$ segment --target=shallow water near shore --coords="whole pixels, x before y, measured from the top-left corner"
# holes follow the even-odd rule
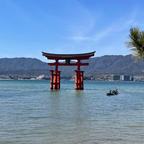
[[[49,88],[49,81],[0,81],[0,144],[143,144],[144,142],[144,82],[107,82],[85,81],[84,90],[78,91],[74,90],[74,81],[69,81],[63,80],[61,83],[61,89],[56,91],[51,91]],[[117,89],[120,91],[120,95],[108,97],[106,94],[110,89]]]

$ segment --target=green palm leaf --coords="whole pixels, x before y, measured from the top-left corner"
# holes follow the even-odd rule
[[[135,56],[137,56],[137,58],[144,58],[144,31],[140,31],[139,28],[132,28],[131,27],[129,36],[130,40],[127,44],[128,47],[133,51]]]

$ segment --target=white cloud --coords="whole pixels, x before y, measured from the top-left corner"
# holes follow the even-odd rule
[[[120,18],[113,23],[109,26],[103,30],[99,32],[97,32],[93,35],[89,36],[88,34],[88,36],[85,34],[79,35],[81,34],[76,35],[71,37],[72,40],[79,41],[92,41],[96,42],[102,40],[106,37],[112,35],[112,34],[121,32],[125,30],[126,30],[132,26],[136,24],[136,20],[134,19],[136,19],[137,11],[135,11],[131,13],[130,16],[122,18]],[[96,29],[95,31],[97,31]]]

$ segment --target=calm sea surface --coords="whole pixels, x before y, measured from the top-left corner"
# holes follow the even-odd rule
[[[61,86],[61,90],[57,91],[50,91],[48,81],[0,81],[0,144],[144,144],[144,83],[140,82],[105,82],[85,81],[85,89],[82,91],[74,91],[74,81],[62,81]],[[108,97],[104,94],[111,89],[115,89],[119,89],[120,93],[118,96]]]

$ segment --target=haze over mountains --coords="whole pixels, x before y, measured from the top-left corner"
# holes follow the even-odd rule
[[[91,58],[89,61],[89,66],[84,67],[81,69],[85,70],[85,76],[93,76],[97,74],[128,74],[133,75],[142,74],[144,71],[144,62],[141,60],[135,61],[137,60],[130,55],[125,56],[119,55],[105,55],[107,56],[97,57]],[[51,74],[49,73],[50,67],[48,67],[47,63],[43,62],[38,59],[32,58],[1,58],[0,61],[0,75],[22,75],[37,76],[42,74],[47,75]],[[60,67],[61,73],[63,77],[70,77],[74,75],[74,69],[75,71],[76,67]]]

